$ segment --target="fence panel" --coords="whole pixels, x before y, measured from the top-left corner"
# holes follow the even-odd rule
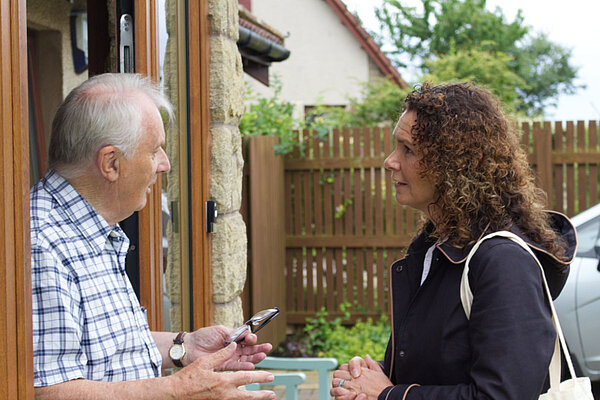
[[[288,323],[303,323],[306,317],[314,317],[323,306],[331,316],[340,315],[340,305],[347,303],[352,314],[377,317],[387,310],[387,265],[401,254],[414,232],[415,215],[411,210],[405,218],[403,207],[396,206],[394,196],[395,192],[387,173],[383,169],[385,154],[391,151],[390,128],[346,128],[340,131],[335,129],[327,141],[317,141],[310,132],[303,132],[302,142],[307,146],[302,157],[287,157],[285,164],[285,181],[289,192],[286,196],[287,232],[287,252],[286,281],[295,287],[288,287]],[[407,230],[405,221],[411,225]]]
[[[598,133],[596,121],[589,121],[586,125],[585,121],[567,121],[566,123],[555,122],[553,128],[550,123],[534,124],[532,132],[534,139],[534,152],[530,154],[530,160],[540,185],[547,193],[549,208],[559,211],[571,216],[592,206],[599,202],[598,184],[598,163],[600,163],[600,150],[598,146]],[[523,123],[521,132],[525,138],[527,127]]]
[[[388,172],[383,169],[384,158],[392,151],[391,129],[374,127],[333,130],[327,140],[319,142],[312,131],[301,132],[305,150],[285,158],[286,206],[286,271],[288,322],[302,324],[307,317],[315,317],[322,306],[330,316],[340,316],[340,304],[347,303],[354,319],[360,316],[376,317],[388,311],[388,268],[394,260],[402,257],[407,246],[417,230],[419,214],[413,210],[396,204],[395,191]],[[526,150],[538,184],[548,195],[547,207],[572,216],[598,202],[598,165],[600,157],[597,122],[537,122],[520,124],[521,144]]]

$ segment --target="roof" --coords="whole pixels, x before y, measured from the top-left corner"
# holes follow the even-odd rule
[[[284,46],[284,36],[268,24],[254,16],[251,12],[251,0],[238,0],[239,4],[240,38],[238,45],[243,57],[245,71],[268,86],[268,67],[272,61],[283,61],[289,57],[289,51]],[[382,74],[402,88],[409,88],[407,82],[403,80],[398,71],[358,20],[347,8],[342,0],[324,0],[334,11],[341,21],[353,35],[370,58],[382,73]],[[260,70],[261,79],[254,74],[255,66]]]
[[[252,14],[250,10],[240,2],[238,6],[239,13],[239,24],[258,34],[263,37],[276,43],[282,45],[284,44],[284,35],[264,21],[261,20]]]
[[[382,51],[370,35],[366,31],[358,20],[347,8],[341,0],[323,0],[329,4],[344,24],[356,38],[367,53],[383,74],[394,82],[399,86],[403,88],[408,88],[409,86],[402,78],[387,56]]]
[[[269,25],[252,15],[246,7],[240,2],[238,7],[239,21],[239,37],[237,45],[241,55],[244,71],[266,85],[269,86],[269,78],[268,69],[272,62],[278,62],[283,61],[289,57],[290,51],[284,47],[284,36]]]

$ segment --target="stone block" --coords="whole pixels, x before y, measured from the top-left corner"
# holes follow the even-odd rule
[[[219,303],[215,304],[214,311],[214,320],[215,324],[219,325],[223,325],[231,328],[236,327],[243,324],[243,313],[242,302],[240,297],[236,297],[231,301],[227,303]]]
[[[238,29],[239,23],[238,4],[237,0],[209,0],[209,10],[210,32],[211,36],[224,36],[236,41],[239,39],[239,33]]]
[[[241,57],[235,42],[221,37],[210,37],[211,52],[210,75],[210,106],[211,116],[213,123],[223,123],[237,126],[244,109],[244,88],[243,71]]]
[[[246,227],[241,215],[237,212],[224,215],[220,214],[215,225],[215,230],[213,234],[212,247],[212,265],[213,299],[214,303],[225,303],[230,301],[241,294],[246,280],[247,258],[247,244]]]
[[[217,202],[217,210],[221,213],[229,213],[240,210],[242,193],[241,195],[243,173],[243,159],[241,145],[241,138],[237,126],[217,125],[211,129],[212,147],[210,193],[211,198]]]

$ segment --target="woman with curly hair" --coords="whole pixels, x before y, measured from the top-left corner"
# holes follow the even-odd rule
[[[564,215],[543,210],[544,195],[536,186],[515,128],[503,113],[501,105],[488,91],[470,83],[436,85],[424,84],[406,97],[406,108],[393,132],[395,147],[384,163],[394,181],[396,202],[422,211],[426,220],[420,233],[414,238],[404,258],[395,262],[391,268],[392,333],[384,361],[380,364],[369,357],[355,357],[334,373],[332,393],[336,400],[501,399],[522,400],[537,399],[545,387],[549,364],[553,353],[556,335],[538,264],[525,250],[513,241],[498,237],[483,241],[471,260],[468,278],[474,297],[469,320],[465,314],[460,297],[460,283],[466,257],[475,243],[487,233],[503,230],[510,231],[521,237],[534,252],[544,268],[553,296],[558,295],[567,278],[569,265],[575,253],[576,239],[574,228]]]

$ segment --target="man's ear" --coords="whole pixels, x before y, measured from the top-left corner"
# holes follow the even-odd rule
[[[114,182],[118,179],[120,170],[120,158],[122,154],[115,146],[111,145],[106,145],[99,150],[97,154],[96,164],[97,164],[100,174],[106,179],[110,182]]]

